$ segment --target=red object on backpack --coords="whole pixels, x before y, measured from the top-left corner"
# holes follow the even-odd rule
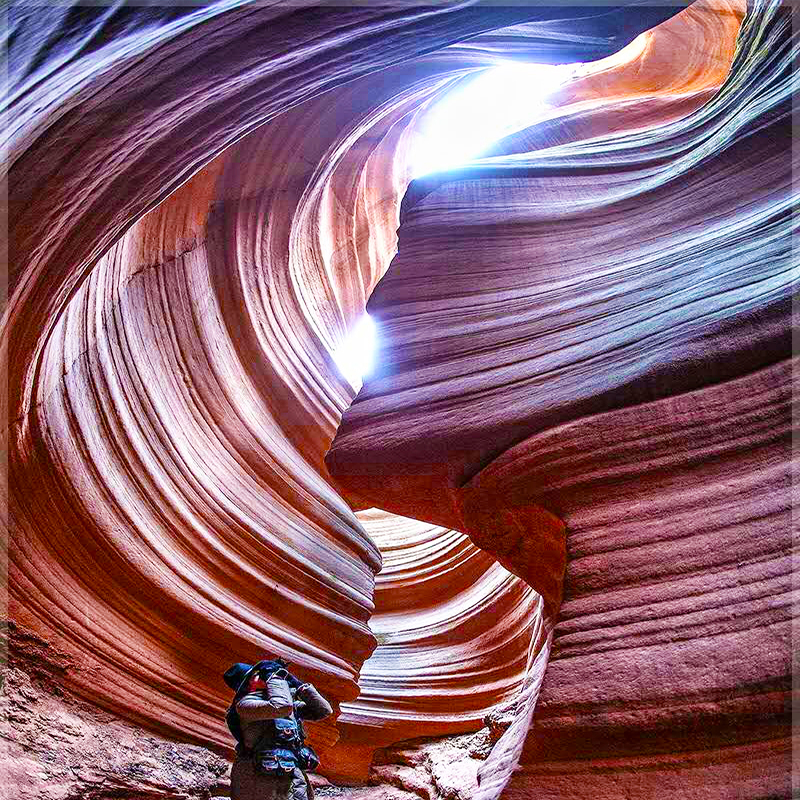
[[[262,679],[260,675],[256,674],[251,677],[248,688],[248,693],[256,692],[262,690],[266,689],[266,682]]]

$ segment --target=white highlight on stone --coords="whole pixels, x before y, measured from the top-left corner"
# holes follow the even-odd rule
[[[355,324],[342,343],[333,353],[333,357],[342,375],[357,389],[361,387],[363,380],[372,370],[377,346],[377,333],[376,326],[369,314],[365,313],[360,320]]]
[[[480,156],[481,151],[502,137],[528,126],[547,109],[546,98],[561,84],[574,74],[576,65],[553,65],[512,62],[484,70],[448,94],[431,108],[422,121],[419,131],[419,138],[412,156],[412,174],[414,178],[460,165]]]

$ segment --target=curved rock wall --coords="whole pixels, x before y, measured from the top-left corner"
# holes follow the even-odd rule
[[[413,183],[403,202],[398,254],[367,306],[385,331],[381,368],[346,414],[327,461],[338,479],[385,508],[439,522],[460,515],[473,540],[557,603],[557,533],[541,523],[547,513],[565,524],[567,564],[563,599],[531,729],[519,732],[520,760],[502,797],[675,796],[788,796],[790,768],[788,697],[790,689],[790,310],[797,275],[790,248],[792,32],[789,8],[757,3],[745,18],[730,71],[714,68],[709,85],[695,75],[677,81],[707,101],[676,122],[670,99],[654,97],[631,121],[632,132],[619,130],[630,98],[622,91],[604,106],[575,85],[576,106],[556,110],[560,115],[493,147],[494,158]],[[498,774],[491,758],[482,774],[494,797]],[[708,86],[725,76],[725,83],[709,100]],[[375,482],[374,471],[399,477]]]
[[[776,317],[787,281],[758,261],[766,302],[741,281],[759,253],[781,255],[778,193],[786,144],[780,130],[777,33],[771,62],[758,49],[765,9],[756,9],[724,90],[704,106],[727,73],[742,9],[720,2],[698,3],[609,61],[581,69],[535,126],[510,137],[492,152],[512,154],[456,180],[418,180],[405,201],[399,255],[372,302],[383,322],[382,373],[358,396],[326,466],[322,459],[354,392],[335,370],[330,353],[360,313],[395,249],[398,205],[409,181],[407,155],[420,114],[456,80],[505,56],[574,62],[613,53],[676,9],[588,9],[580,15],[555,9],[322,9],[223,3],[188,9],[17,9],[12,19],[10,161],[11,296],[3,320],[3,357],[7,366],[11,618],[66,658],[55,683],[99,708],[164,734],[230,752],[222,716],[228,697],[218,676],[230,662],[278,650],[331,697],[341,715],[312,732],[341,778],[363,777],[373,748],[401,739],[473,729],[491,706],[517,697],[518,715],[483,770],[481,797],[497,797],[518,760],[540,691],[539,725],[585,731],[585,721],[555,724],[584,702],[598,620],[580,610],[584,567],[594,577],[610,481],[641,452],[678,450],[675,481],[713,485],[700,502],[724,509],[738,502],[744,475],[753,498],[775,490],[773,472],[746,464],[714,408],[733,405],[729,391],[700,413],[707,441],[689,458],[680,410],[651,405],[654,434],[585,464],[584,429],[575,434],[577,467],[549,472],[536,460],[568,425],[588,424],[609,439],[604,416],[748,379],[741,419],[753,420],[751,461],[781,462],[779,399],[768,397],[785,322]],[[567,595],[554,646],[554,674],[572,631],[584,670],[542,683],[568,552]],[[616,613],[644,569],[635,559],[597,585]],[[509,792],[546,788],[532,733]],[[690,303],[705,304],[716,325],[675,325]],[[660,496],[634,469],[628,502]],[[583,739],[550,737],[568,761]],[[697,581],[726,561],[692,561]],[[730,542],[760,527],[727,522]],[[425,522],[353,510],[375,505]],[[608,533],[627,548],[639,527]],[[688,58],[672,63],[665,53],[684,41]],[[579,356],[605,335],[604,355]],[[786,548],[778,536],[757,534],[766,547]],[[771,666],[754,666],[756,694]],[[610,727],[602,721],[585,735],[602,739]],[[648,239],[629,236],[657,219]],[[729,235],[733,219],[752,244]],[[646,701],[670,706],[668,689]],[[765,548],[747,557],[772,564]],[[554,689],[575,684],[564,702]],[[705,292],[720,280],[728,295]],[[531,253],[545,269],[531,273]]]
[[[418,106],[455,76],[493,57],[443,53],[353,84],[297,106],[227,150],[130,229],[95,266],[52,326],[36,369],[38,405],[11,428],[17,448],[11,453],[13,510],[17,518],[11,548],[12,616],[74,657],[64,684],[111,711],[225,750],[231,739],[221,722],[227,696],[219,677],[233,657],[255,660],[264,652],[279,650],[336,702],[356,699],[358,668],[376,644],[366,624],[373,610],[373,576],[381,564],[378,550],[329,481],[322,457],[353,391],[335,370],[330,352],[360,311],[391,256],[399,197],[408,179],[403,157],[404,132]],[[475,721],[491,700],[477,704],[464,692],[466,709],[444,728],[462,729],[465,717]],[[328,748],[338,736],[331,722],[314,730],[316,744]],[[510,673],[485,695],[501,697],[519,676]],[[33,325],[27,305],[8,324]],[[425,718],[423,708],[405,726]],[[308,131],[298,145],[297,130]]]
[[[341,739],[331,756],[336,768],[331,775],[352,780],[366,779],[374,748],[409,739],[477,730],[494,707],[515,701],[526,678],[530,651],[538,652],[540,644],[535,634],[540,622],[540,597],[531,587],[476,547],[466,534],[371,509],[357,515],[383,556],[383,567],[375,583],[375,611],[369,623],[379,642],[375,652],[364,664],[359,677],[360,693],[355,701],[343,704],[338,723]]]

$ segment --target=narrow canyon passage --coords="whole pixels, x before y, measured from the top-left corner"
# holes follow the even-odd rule
[[[681,6],[495,7],[481,5],[326,7],[218,2],[196,7],[14,7],[9,18],[9,293],[3,319],[7,469],[9,665],[6,682],[6,780],[20,800],[202,798],[225,795],[233,742],[223,722],[230,696],[220,676],[232,663],[280,653],[332,701],[335,715],[308,730],[323,760],[318,795],[382,800],[489,800],[525,798],[791,797],[791,309],[798,267],[791,249],[794,6],[763,0],[699,0]],[[417,149],[437,106],[488,68],[515,62],[565,65],[563,79],[468,164],[420,170]],[[336,350],[367,309],[381,331],[375,366],[358,393],[336,365]]]

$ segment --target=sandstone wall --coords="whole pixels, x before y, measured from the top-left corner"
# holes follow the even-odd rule
[[[363,781],[375,746],[479,728],[493,706],[512,702],[515,721],[484,763],[480,797],[497,797],[522,756],[506,794],[604,790],[598,774],[660,776],[653,787],[705,785],[696,763],[717,764],[715,781],[756,791],[784,792],[786,687],[786,310],[792,277],[785,248],[789,202],[786,9],[755,4],[733,54],[743,9],[736,4],[700,2],[633,42],[677,9],[328,8],[217,3],[202,8],[15,8],[11,18],[9,296],[2,323],[9,517],[9,617],[24,639],[43,643],[69,665],[36,689],[67,697],[88,741],[119,724],[152,737],[149,757],[164,758],[178,739],[185,773],[173,775],[176,790],[200,795],[217,780],[217,762],[196,744],[230,754],[230,739],[221,721],[229,695],[219,679],[231,662],[280,651],[335,702],[338,718],[313,728],[313,742],[324,752],[331,778]],[[586,67],[542,110],[542,119],[491,151],[497,158],[453,176],[416,181],[404,201],[398,255],[369,304],[383,327],[382,371],[357,396],[326,464],[323,460],[354,390],[336,372],[331,353],[361,312],[397,247],[399,205],[410,179],[407,158],[423,110],[460,79],[507,56],[569,62],[611,58]],[[104,791],[145,793],[136,771],[110,761],[99,776],[63,783],[62,800],[116,775]],[[19,797],[42,791],[35,772],[48,754],[22,725],[6,734],[32,755]],[[36,657],[19,652],[20,686]],[[718,728],[716,736],[697,739],[697,725]]]
[[[702,80],[679,73],[675,81],[706,101],[676,122],[670,94],[643,98],[628,133],[619,130],[630,104],[624,91],[587,104],[593,89],[573,90],[578,105],[493,147],[494,159],[415,182],[404,199],[397,256],[367,305],[385,331],[382,368],[347,412],[327,461],[338,479],[387,509],[443,523],[460,515],[472,539],[558,605],[559,535],[545,520],[559,518],[565,527],[566,574],[550,657],[530,729],[519,731],[520,759],[502,797],[679,796],[781,797],[790,795],[791,591],[791,307],[797,273],[791,250],[790,68],[791,15],[787,7],[756,5],[747,12],[725,83],[710,99]],[[644,68],[633,77],[640,92],[649,92],[646,46]],[[491,757],[482,774],[494,787],[496,774]],[[585,79],[590,86],[611,85],[603,74]],[[678,97],[683,111],[696,102]],[[376,482],[377,472],[399,477]]]

